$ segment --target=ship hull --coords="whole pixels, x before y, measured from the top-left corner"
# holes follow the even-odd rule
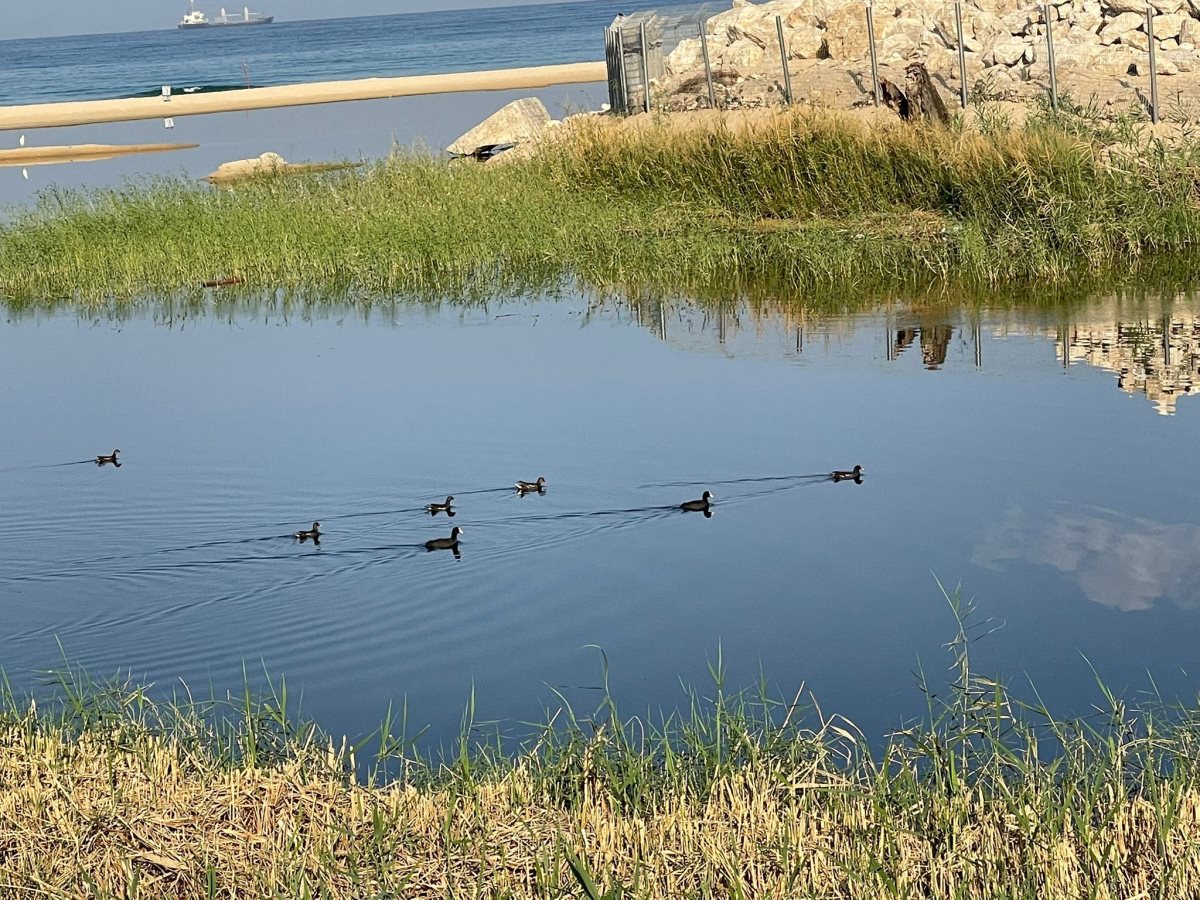
[[[181,30],[195,30],[226,27],[236,27],[271,24],[274,20],[274,16],[269,16],[264,18],[247,21],[242,20],[225,22],[210,22],[195,24],[179,24],[177,27]]]

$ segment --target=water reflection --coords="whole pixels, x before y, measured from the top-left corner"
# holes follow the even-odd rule
[[[1089,600],[1109,608],[1124,611],[1149,610],[1158,600],[1167,599],[1184,608],[1200,608],[1200,525],[1168,524],[1099,507],[1068,507],[1064,504],[1055,507],[1045,519],[1022,508],[1011,509],[1005,522],[990,532],[975,550],[975,562],[995,569],[1012,562],[1052,567],[1072,579]]]
[[[879,329],[887,362],[901,362],[911,349],[918,349],[922,368],[933,372],[951,365],[966,365],[985,370],[997,364],[983,359],[986,340],[1004,340],[1015,334],[1053,339],[1056,356],[1065,368],[1081,363],[1117,374],[1117,387],[1130,394],[1143,394],[1161,415],[1174,415],[1178,398],[1192,394],[1200,381],[1200,312],[1188,298],[1176,298],[1156,305],[1111,298],[1091,298],[1074,304],[995,309],[940,305],[930,308],[885,304],[858,315],[821,315],[785,304],[758,305],[721,303],[705,306],[660,300],[631,303],[636,321],[665,342],[697,349],[713,349],[729,357],[744,352],[762,353],[764,337],[774,330],[778,338],[772,344],[777,353],[800,359],[815,344],[824,348],[850,341],[869,329]]]
[[[1059,334],[1057,339],[1060,355],[1068,364],[1080,362],[1117,373],[1117,387],[1128,393],[1145,395],[1161,415],[1174,415],[1178,398],[1190,394],[1200,379],[1200,317],[1165,317],[1155,321],[1142,322],[1094,320],[1073,323],[1069,334]]]

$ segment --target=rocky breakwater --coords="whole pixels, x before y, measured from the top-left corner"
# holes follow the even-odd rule
[[[1150,66],[1147,8],[1152,9],[1157,74],[1173,79],[1159,88],[1177,102],[1200,99],[1200,0],[1121,0],[1060,0],[1044,8],[1017,0],[963,0],[963,42],[970,90],[991,98],[1016,100],[1047,90],[1049,73],[1046,28],[1052,29],[1059,86],[1077,100],[1124,106],[1137,102]],[[741,3],[705,21],[717,100],[724,106],[757,106],[778,101],[783,86],[776,17],[781,18],[795,98],[843,107],[867,102],[871,90],[867,23],[863,0],[772,0],[761,4]],[[874,13],[876,48],[883,76],[895,77],[911,62],[922,62],[941,87],[958,91],[957,30],[953,3],[942,0],[875,0]],[[664,79],[655,87],[670,109],[707,106],[707,91],[701,44],[698,37],[682,40],[664,61]]]

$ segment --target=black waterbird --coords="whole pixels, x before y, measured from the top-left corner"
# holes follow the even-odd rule
[[[831,480],[838,482],[845,480],[853,480],[857,483],[861,483],[862,475],[866,473],[862,466],[856,464],[852,470],[835,470],[830,475]]]
[[[450,508],[455,498],[451,495],[448,495],[444,503],[430,503],[425,506],[425,510],[434,516],[440,512],[445,512],[448,516],[452,516],[456,513]]]
[[[539,476],[536,482],[532,482],[519,480],[515,483],[516,489],[522,494],[530,492],[542,493],[546,484],[546,480],[543,476]]]
[[[301,530],[296,532],[293,536],[301,542],[310,539],[319,544],[320,533],[318,521],[314,521],[311,530]]]
[[[456,525],[452,530],[448,538],[438,538],[427,541],[424,545],[427,550],[456,549],[459,542],[459,536],[464,530]]]

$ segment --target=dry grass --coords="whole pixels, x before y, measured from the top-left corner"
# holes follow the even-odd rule
[[[529,744],[512,753],[475,735],[470,707],[458,746],[439,762],[416,755],[404,721],[389,717],[374,735],[381,767],[365,778],[345,742],[339,751],[313,727],[288,718],[286,688],[257,703],[240,697],[215,718],[216,707],[151,703],[140,688],[88,682],[74,669],[57,674],[60,700],[37,707],[6,692],[0,718],[0,894],[6,897],[238,897],[739,898],[1193,898],[1200,895],[1200,709],[1132,709],[1099,685],[1104,702],[1089,719],[1061,720],[1011,699],[1003,686],[971,672],[969,608],[956,594],[948,597],[959,628],[951,643],[953,679],[941,699],[922,681],[930,709],[922,722],[872,745],[847,720],[758,692],[728,695],[720,656],[712,667],[713,695],[659,724],[620,716],[608,692],[594,715],[579,719],[566,702]]]
[[[1147,797],[1111,790],[1087,813],[1055,797],[1031,795],[1023,812],[977,788],[940,796],[930,794],[901,809],[838,772],[812,767],[786,770],[769,763],[746,765],[715,780],[703,794],[666,796],[646,811],[628,812],[582,771],[580,798],[570,807],[525,765],[471,788],[360,787],[317,758],[219,771],[172,739],[145,733],[126,743],[91,734],[74,741],[10,726],[0,736],[0,879],[6,896],[151,897],[565,897],[579,894],[568,854],[577,854],[603,884],[621,883],[634,897],[1024,897],[1032,886],[1042,898],[1195,897],[1200,887],[1200,789],[1190,784],[1176,796],[1169,815]],[[1038,803],[1059,803],[1064,826],[1042,829]]]

